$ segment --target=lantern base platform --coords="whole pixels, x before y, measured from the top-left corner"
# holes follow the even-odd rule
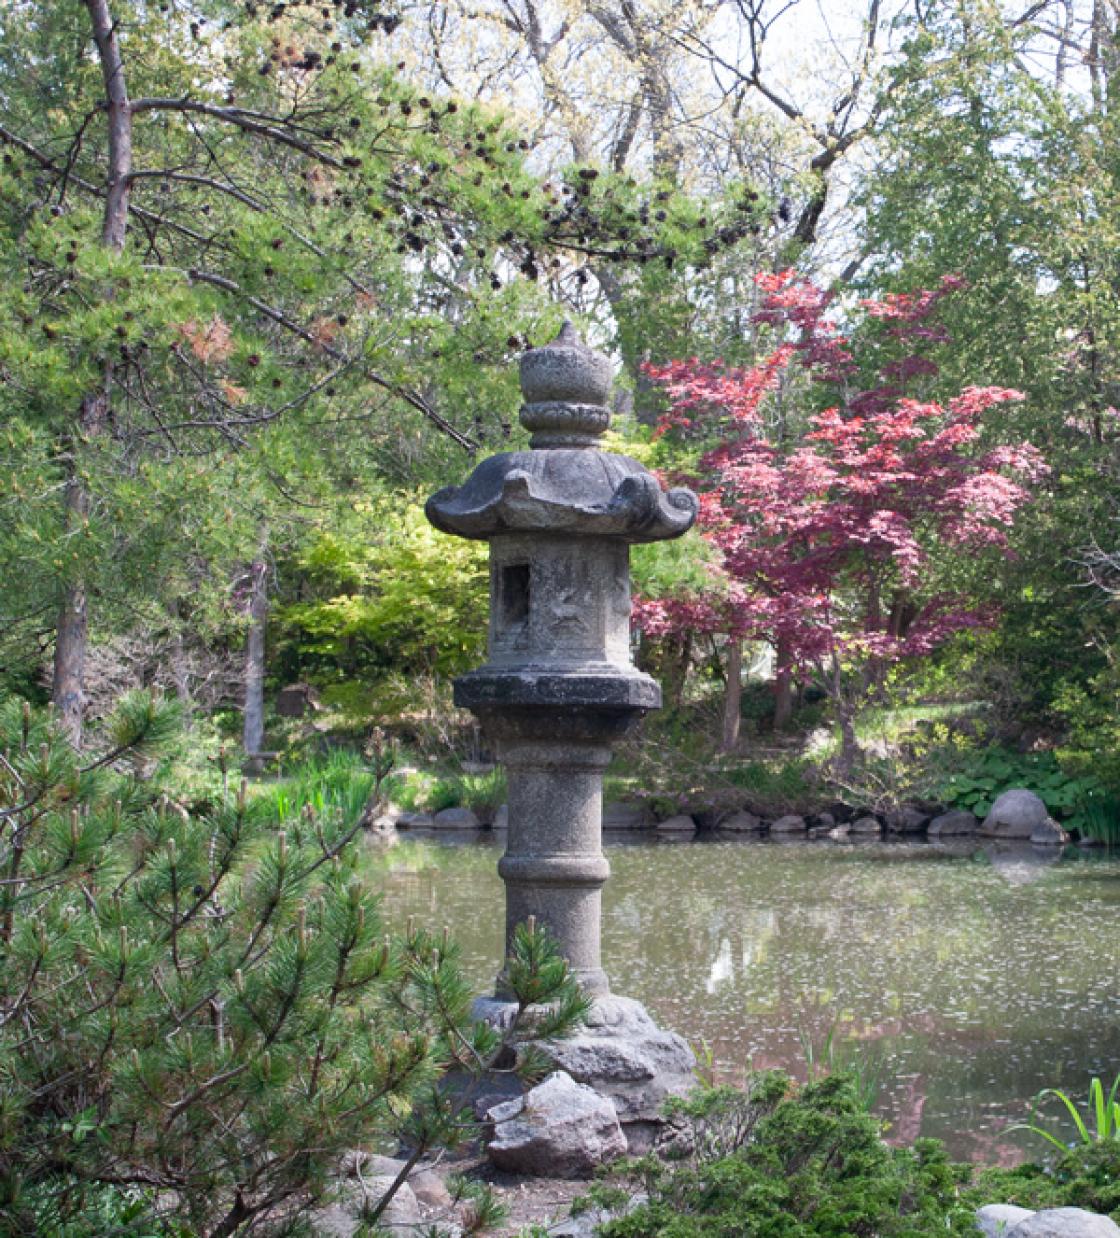
[[[559,1069],[612,1101],[633,1154],[640,1154],[649,1149],[663,1121],[660,1108],[669,1096],[685,1095],[697,1086],[695,1054],[679,1034],[661,1029],[639,1001],[614,994],[595,999],[585,1025],[567,1039],[534,1043]],[[516,1016],[517,1004],[494,997],[477,998],[472,1012],[475,1018],[501,1028],[509,1027]]]

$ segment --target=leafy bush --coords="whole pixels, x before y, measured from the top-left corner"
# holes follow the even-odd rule
[[[441,535],[426,521],[420,501],[402,507],[398,499],[358,503],[360,527],[348,540],[336,532],[322,533],[305,550],[295,566],[311,580],[317,597],[276,608],[278,651],[292,674],[320,667],[326,672],[350,676],[361,670],[373,675],[395,669],[410,673],[458,673],[481,660],[485,647],[488,578],[485,545]]]
[[[951,806],[971,810],[977,817],[984,817],[990,810],[995,800],[1004,790],[1019,787],[1031,790],[1043,800],[1051,814],[1062,820],[1068,828],[1083,830],[1088,822],[1083,806],[1087,797],[1102,795],[1104,789],[1098,779],[1090,775],[1075,776],[1063,771],[1052,752],[1017,754],[1001,748],[993,748],[970,754],[966,765],[946,777],[939,787],[940,796]]]
[[[973,1234],[975,1221],[959,1190],[967,1171],[948,1162],[939,1143],[921,1140],[911,1149],[892,1149],[881,1141],[880,1123],[866,1112],[851,1078],[839,1072],[798,1090],[787,1077],[772,1073],[753,1077],[746,1091],[708,1090],[674,1107],[674,1119],[685,1126],[680,1142],[689,1152],[674,1165],[646,1159],[620,1169],[621,1180],[644,1187],[650,1198],[627,1215],[608,1222],[600,1232],[606,1238],[698,1238],[702,1235],[735,1235],[744,1238],[835,1238]],[[599,1198],[617,1206],[619,1196],[608,1192]]]
[[[144,696],[127,698],[106,725],[100,752],[77,755],[47,720],[14,700],[0,702],[0,1142],[0,1210],[19,1233],[62,1233],[91,1206],[127,1211],[134,1234],[163,1211],[200,1238],[282,1232],[322,1194],[343,1150],[381,1139],[402,1139],[420,1155],[437,1143],[456,1143],[467,1128],[461,1108],[438,1084],[448,1068],[474,1073],[492,1066],[510,1038],[469,1020],[472,991],[463,979],[454,943],[413,928],[396,935],[379,918],[376,894],[360,877],[352,764],[340,758],[326,763],[296,787],[302,810],[241,791],[204,813],[190,813],[144,772],[177,723],[173,710]],[[581,1016],[585,1001],[544,933],[520,931],[506,973],[520,1000],[553,1002],[556,1032]]]
[[[1111,1140],[1076,1145],[1066,1151],[1052,1164],[1044,1166],[1031,1162],[1012,1169],[983,1169],[977,1172],[974,1185],[975,1197],[978,1203],[1005,1202],[1032,1209],[1055,1207],[1076,1207],[1108,1215],[1120,1223],[1120,1142]]]

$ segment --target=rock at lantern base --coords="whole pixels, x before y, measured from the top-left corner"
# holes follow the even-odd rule
[[[499,1169],[537,1176],[572,1178],[590,1177],[599,1166],[624,1154],[628,1148],[612,1101],[557,1070],[523,1097],[492,1107],[486,1117],[496,1125],[487,1150],[492,1163]]]
[[[660,1028],[638,1000],[614,995],[595,1001],[584,1027],[573,1036],[537,1045],[558,1068],[612,1101],[625,1128],[634,1123],[660,1123],[662,1103],[670,1095],[685,1095],[696,1086],[694,1054],[682,1036]]]

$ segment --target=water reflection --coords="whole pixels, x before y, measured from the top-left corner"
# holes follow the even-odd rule
[[[1087,859],[997,846],[844,845],[706,841],[674,846],[629,841],[606,845],[613,872],[604,897],[604,961],[617,990],[642,1000],[664,1024],[711,1048],[721,1077],[734,1080],[748,1067],[781,1066],[803,1076],[807,1055],[820,1055],[831,1035],[834,1054],[881,1073],[879,1109],[900,1141],[926,1134],[944,1138],[955,1156],[991,1162],[1017,1159],[1021,1145],[999,1132],[1023,1114],[1040,1087],[1057,1085],[1083,1096],[1092,1073],[1112,1077],[1120,1068],[1120,861],[1098,856]],[[501,959],[504,895],[494,867],[502,846],[496,839],[410,840],[377,857],[389,917],[415,915],[437,928],[447,923],[462,945],[466,967],[481,990],[489,987]]]

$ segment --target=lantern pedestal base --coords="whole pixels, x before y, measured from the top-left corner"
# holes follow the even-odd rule
[[[660,1108],[667,1097],[686,1094],[696,1086],[694,1053],[680,1034],[661,1029],[639,1001],[612,994],[595,1000],[585,1025],[569,1038],[535,1044],[553,1063],[555,1067],[613,1101],[632,1155],[649,1150],[663,1121]],[[475,1000],[474,1017],[498,1027],[509,1027],[516,1015],[517,1005],[492,996]]]

